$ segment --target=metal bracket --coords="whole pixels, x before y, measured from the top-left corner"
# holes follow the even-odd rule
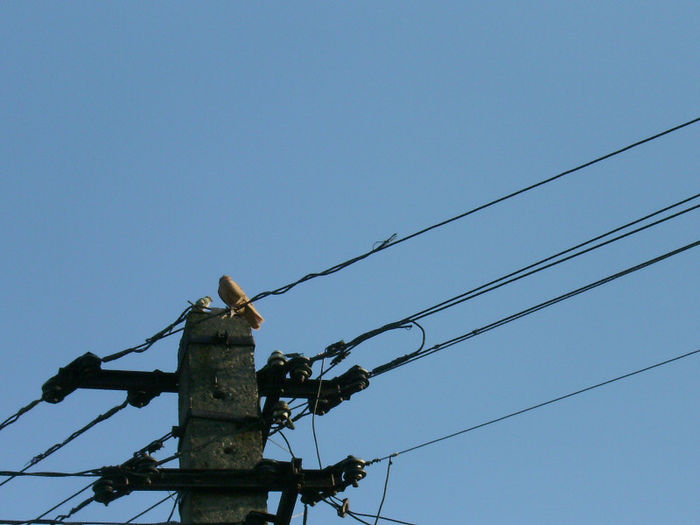
[[[344,373],[332,379],[310,379],[310,365],[308,358],[298,356],[288,361],[284,358],[280,352],[275,352],[270,358],[267,365],[261,369],[257,373],[259,395],[267,397],[263,410],[263,416],[269,418],[273,408],[281,397],[296,398],[304,398],[308,400],[309,410],[319,415],[323,415],[342,402],[349,399],[353,394],[369,387],[369,372],[357,364]]]
[[[300,495],[303,503],[313,505],[344,490],[351,485],[357,487],[359,481],[365,477],[364,461],[350,456],[336,464],[319,470],[315,469],[305,470],[301,468],[301,458],[295,458],[290,463],[264,459],[252,470],[214,470],[158,469],[155,458],[146,455],[138,456],[119,466],[105,467],[101,470],[102,477],[93,484],[94,500],[106,504],[133,491],[171,491],[195,490],[238,491],[242,490],[281,491],[282,495],[276,515],[254,512],[249,514],[250,522],[257,518],[271,519],[275,525],[289,525],[297,496]]]
[[[59,370],[57,374],[42,385],[42,399],[50,403],[57,403],[61,401],[68,395],[79,388],[128,391],[129,403],[139,408],[145,406],[152,399],[163,392],[178,392],[178,382],[176,373],[169,373],[156,370],[152,372],[113,370],[101,370],[102,360],[93,353],[86,353]]]

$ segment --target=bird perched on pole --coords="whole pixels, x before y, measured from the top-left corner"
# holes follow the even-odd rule
[[[247,296],[240,286],[228,275],[223,275],[219,281],[218,293],[220,297],[230,308],[230,315],[239,315],[243,317],[253,329],[259,329],[264,319],[249,300]]]

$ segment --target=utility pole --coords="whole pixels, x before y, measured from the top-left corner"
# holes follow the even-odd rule
[[[256,372],[254,360],[255,345],[250,327],[244,318],[227,316],[227,310],[219,309],[204,312],[194,309],[188,314],[178,354],[177,372],[113,370],[102,370],[105,360],[87,352],[60,370],[42,386],[42,400],[56,404],[79,388],[127,391],[127,403],[139,408],[146,406],[154,397],[166,392],[179,392],[179,424],[170,434],[179,438],[180,469],[165,468],[150,454],[162,447],[162,440],[154,442],[120,465],[106,466],[99,469],[100,478],[92,484],[93,500],[106,505],[135,491],[179,491],[180,497],[181,522],[195,524],[217,523],[255,525],[289,525],[297,500],[306,505],[314,505],[358,484],[366,475],[364,461],[350,455],[336,463],[319,469],[303,469],[301,458],[292,457],[290,461],[262,459],[266,437],[284,429],[294,429],[290,408],[282,398],[307,399],[307,410],[321,416],[369,385],[369,372],[356,364],[338,377],[311,379],[313,360],[300,354],[272,353],[264,366]],[[275,514],[266,512],[268,491],[282,492]],[[337,511],[342,517],[349,511],[346,499]],[[345,344],[340,342],[328,348],[342,350]],[[261,396],[266,401],[261,410]]]
[[[180,468],[185,469],[252,469],[261,461],[263,449],[260,420],[258,391],[254,358],[254,342],[249,325],[239,317],[212,316],[208,313],[193,311],[187,319],[178,354],[180,456]],[[243,522],[250,511],[266,512],[267,491],[246,489],[220,491],[189,489],[181,491],[180,515],[183,523]]]

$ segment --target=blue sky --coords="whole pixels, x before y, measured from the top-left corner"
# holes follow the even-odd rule
[[[191,299],[215,294],[219,275],[230,273],[252,296],[366,251],[395,232],[402,236],[700,115],[699,8],[696,2],[573,2],[394,2],[262,3],[13,2],[0,5],[0,208],[4,254],[0,273],[7,306],[1,321],[5,342],[0,398],[2,418],[39,395],[42,382],[87,350],[102,356],[141,342],[175,318]],[[697,383],[700,361],[697,356],[395,459],[383,515],[415,523],[694,523],[698,516]],[[373,380],[370,388],[316,421],[322,457],[328,464],[353,454],[369,460],[698,348],[698,253],[695,249]],[[405,316],[698,192],[700,125],[695,125],[383,252],[330,277],[318,279],[256,305],[267,321],[256,335],[256,360],[261,366],[273,350],[314,354],[328,345]],[[698,214],[694,212],[425,320],[428,344],[435,344],[698,239]],[[176,398],[165,394],[143,409],[128,408],[39,465],[44,469],[71,471],[118,463],[177,423]],[[42,405],[0,433],[0,468],[12,470],[123,399],[121,394],[82,391],[55,406]],[[85,480],[17,479],[0,488],[0,519],[29,519],[74,492]],[[387,333],[359,347],[346,362],[371,368],[417,347],[416,330]],[[74,518],[122,522],[157,501],[159,494],[134,494],[104,507],[93,503]],[[346,493],[354,511],[376,513],[386,473],[383,464],[369,468],[367,478]],[[172,337],[143,354],[114,362],[114,368],[174,370],[178,338]],[[308,419],[287,435],[308,468],[314,465],[315,453]],[[341,522],[324,504],[312,509],[309,524]],[[139,520],[165,521],[170,508],[165,504]],[[284,452],[271,445],[265,455],[282,459]]]

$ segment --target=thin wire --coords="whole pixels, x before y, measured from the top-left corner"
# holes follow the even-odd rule
[[[367,252],[317,273],[311,273],[293,282],[273,290],[262,292],[251,298],[248,302],[258,301],[268,296],[284,294],[299,284],[315,278],[330,275],[343,269],[372,255],[440,227],[463,218],[514,197],[600,162],[693,124],[700,122],[700,116],[684,123],[643,139],[567,170],[477,207],[401,238],[395,239],[396,234],[382,242],[378,246]]]
[[[84,508],[91,503],[95,501],[95,496],[92,496],[79,504],[75,507],[71,509],[69,513],[64,515],[60,515],[56,517],[57,521],[61,522],[65,520],[78,512]]]
[[[375,521],[373,525],[377,525],[381,515],[381,511],[383,507],[386,498],[388,487],[389,480],[390,476],[391,467],[393,463],[392,458],[389,458],[389,462],[388,462],[386,475],[382,498],[377,512]]]
[[[320,379],[323,375],[324,372],[325,358],[321,362],[321,366],[317,395],[314,404],[314,408],[312,412],[312,431],[314,442],[316,454],[319,466],[319,469],[323,469],[318,441],[317,436],[315,423],[316,413],[322,387],[322,379]]]
[[[149,512],[164,503],[171,498],[177,494],[174,493],[169,493],[166,497],[160,500],[143,511],[126,521],[126,523],[132,523],[136,519]]]
[[[40,519],[52,512],[64,504],[73,499],[93,486],[92,482],[87,485],[75,493],[54,506],[43,513],[31,522],[35,522]]]
[[[341,354],[333,361],[344,358],[358,345],[389,330],[400,328],[406,328],[408,324],[455,306],[539,272],[552,267],[633,235],[700,208],[700,204],[693,206],[587,248],[562,258],[558,258],[641,222],[698,198],[700,194],[694,195],[597,236],[514,271],[510,273],[408,316],[362,334],[342,346]],[[315,357],[334,355],[333,344],[329,349]]]
[[[291,447],[290,443],[282,431],[278,432],[285,442],[287,446],[287,449],[293,459],[297,457],[293,452]]]
[[[172,335],[180,331],[181,330],[174,330],[175,327],[185,321],[188,313],[192,310],[192,306],[188,306],[178,317],[177,319],[166,327],[149,338],[145,340],[145,342],[139,345],[125,349],[119,352],[100,358],[103,363],[115,360],[130,354],[133,353],[141,353],[146,351],[156,342]]]
[[[178,493],[178,495],[175,499],[173,505],[173,506],[168,516],[167,521],[167,523],[171,521],[177,507],[178,503],[181,499],[181,494]]]
[[[17,421],[22,415],[29,411],[42,402],[42,398],[40,398],[33,401],[24,407],[20,409],[14,414],[5,419],[0,425],[0,430],[2,430],[6,427]]]
[[[42,461],[47,457],[54,453],[73,440],[99,423],[111,417],[128,405],[128,401],[126,400],[121,404],[116,406],[104,413],[98,416],[82,428],[74,432],[67,438],[63,441],[52,446],[45,451],[32,458],[25,467],[15,474],[10,476],[0,483],[0,487],[4,485],[19,475],[19,473],[23,473],[31,467]]]
[[[366,525],[372,525],[372,524],[368,522],[363,520],[355,515],[355,514],[351,512],[347,512],[347,516],[348,515],[357,521],[358,521],[365,524]],[[327,504],[334,508],[337,512],[339,510],[341,506],[332,502],[328,501],[327,499],[323,499],[322,501]]]
[[[374,377],[457,344],[476,336],[521,318],[545,308],[580,294],[629,274],[647,267],[699,245],[700,241],[696,241],[687,245],[611,275],[602,279],[511,315],[472,331],[435,345],[427,349],[407,354],[375,368],[370,373],[370,377]]]
[[[700,348],[696,350],[680,355],[671,358],[651,365],[584,388],[528,407],[485,422],[411,447],[405,449],[380,458],[374,459],[366,463],[367,466],[410,452],[450,439],[457,436],[525,413],[581,394],[613,383],[651,370],[680,360],[700,353]]]
[[[37,520],[12,520],[0,519],[0,525],[25,525],[35,523],[41,525],[200,525],[193,523],[186,523],[169,521],[165,522],[137,523],[120,522],[98,521],[65,521],[45,519]],[[207,525],[246,525],[246,522],[207,522]]]
[[[164,522],[136,523],[100,521],[65,521],[45,519],[35,520],[14,520],[0,519],[0,525],[20,525],[33,524],[33,523],[41,525],[199,525],[193,523],[171,522],[173,521]],[[207,525],[245,525],[245,522],[207,522]]]
[[[379,519],[396,523],[407,525],[417,525],[417,524],[400,520],[386,517],[384,516],[380,516]],[[357,516],[370,517],[374,517],[374,515],[364,513],[354,512],[352,513]]]
[[[78,472],[35,472],[13,471],[0,471],[0,476],[25,477],[23,476],[36,477],[62,478],[64,477],[85,477],[100,476],[101,474],[99,469],[94,469]]]

